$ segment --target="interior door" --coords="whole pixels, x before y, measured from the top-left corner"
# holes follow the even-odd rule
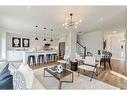
[[[65,50],[65,42],[60,42],[59,45],[59,58],[62,59],[64,58]]]

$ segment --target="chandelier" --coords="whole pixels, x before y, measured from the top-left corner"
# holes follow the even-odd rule
[[[73,13],[70,13],[70,18],[66,18],[66,22],[63,24],[63,28],[64,26],[67,30],[70,26],[71,27],[77,28],[78,24],[82,22],[82,20],[80,19],[76,21],[73,21]]]

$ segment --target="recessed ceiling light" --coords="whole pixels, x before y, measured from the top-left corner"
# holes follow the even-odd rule
[[[100,20],[101,21],[105,20],[101,17]]]
[[[116,33],[118,31],[114,31],[111,33]]]
[[[81,23],[82,21],[80,18],[79,22]]]
[[[26,8],[30,9],[32,7],[29,6]]]

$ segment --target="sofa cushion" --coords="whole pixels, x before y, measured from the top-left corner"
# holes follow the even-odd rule
[[[26,82],[23,74],[12,66],[13,65],[9,64],[9,71],[10,69],[12,76],[13,74],[13,89],[26,89]]]
[[[7,64],[5,68],[1,71],[0,76],[0,89],[13,89],[13,77],[10,73],[9,68],[8,70],[9,64]]]
[[[34,77],[33,70],[26,64],[21,64],[21,65],[18,70],[22,73],[23,73],[23,74],[25,78],[26,83],[26,87],[27,89],[31,89],[32,87]]]

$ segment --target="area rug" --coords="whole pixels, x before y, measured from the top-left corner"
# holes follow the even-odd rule
[[[91,82],[90,79],[91,78],[83,75],[81,75],[77,76],[79,75],[75,72],[74,73],[74,82],[72,83],[62,83],[62,88],[60,89],[73,89],[71,90],[76,89],[78,90],[83,89],[81,90],[85,89],[83,90],[87,89],[86,90],[90,89],[91,90],[95,89],[98,90],[103,89],[103,90],[107,89],[110,90],[121,89],[116,87],[115,87],[111,85],[105,83],[97,80],[95,79],[94,78]],[[36,77],[42,84],[46,89],[58,89],[59,85],[59,81],[53,77],[43,77],[43,74],[44,68],[42,68],[34,70],[35,75]],[[69,80],[71,79],[71,75],[70,75],[66,77],[65,80]],[[51,74],[47,73],[45,74],[49,75]]]

